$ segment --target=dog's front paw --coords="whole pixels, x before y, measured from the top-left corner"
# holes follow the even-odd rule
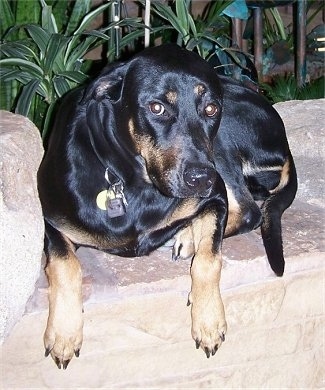
[[[83,325],[82,312],[81,315],[74,316],[74,318],[70,317],[62,321],[58,321],[49,319],[44,336],[45,356],[51,355],[51,356],[59,369],[66,369],[73,356],[79,357],[83,336]]]
[[[194,246],[192,228],[193,227],[189,226],[188,227],[182,230],[175,235],[175,240],[172,253],[172,259],[176,261],[180,259],[186,259],[192,257],[194,254]]]
[[[218,298],[212,298],[206,301],[197,301],[189,296],[189,303],[192,303],[191,313],[192,317],[192,336],[196,344],[196,349],[202,348],[208,358],[214,355],[220,347],[223,341],[225,341],[225,337],[227,328],[222,300]]]

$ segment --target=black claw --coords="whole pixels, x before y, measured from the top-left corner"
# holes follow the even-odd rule
[[[207,357],[208,359],[210,356],[210,350],[206,347],[205,346],[204,350]]]
[[[70,361],[71,360],[65,360],[64,362],[63,360],[63,365],[62,366],[64,370],[66,369]]]
[[[45,351],[45,355],[44,353],[45,357],[48,357],[50,353],[51,349],[50,348],[46,348]]]
[[[174,247],[173,246],[172,255],[172,259],[173,261],[177,261],[178,260],[180,256],[180,252],[183,246],[183,244],[180,244],[178,248],[177,253],[176,252]]]
[[[61,368],[61,363],[59,359],[59,358],[56,357],[55,359],[55,363],[60,370]]]
[[[191,304],[190,300],[188,298],[187,305],[188,306],[192,305]]]
[[[77,349],[75,352],[75,356],[78,358],[80,355],[80,349]]]
[[[218,350],[218,345],[216,345],[212,351],[212,355],[213,357]]]
[[[199,349],[200,347],[200,342],[197,338],[195,341],[196,345],[196,349]]]
[[[223,332],[220,337],[223,343],[225,340],[225,335]]]

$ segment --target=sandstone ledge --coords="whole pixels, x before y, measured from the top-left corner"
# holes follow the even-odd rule
[[[190,335],[190,311],[186,304],[190,280],[186,275],[173,279],[122,287],[105,302],[85,305],[85,326],[84,343],[80,358],[72,361],[67,371],[58,371],[51,359],[43,357],[42,337],[47,312],[26,315],[3,346],[2,372],[6,373],[3,384],[5,388],[29,387],[58,388],[248,388],[321,388],[324,384],[323,354],[324,348],[323,330],[325,323],[325,317],[323,301],[325,269],[324,265],[324,253],[315,253],[302,260],[299,256],[287,259],[288,269],[283,279],[270,276],[242,286],[223,286],[223,294],[228,322],[228,331],[225,343],[213,358],[207,359],[201,350],[196,350]],[[231,264],[224,271],[224,277],[229,277],[235,265]],[[255,266],[248,264],[247,272],[254,272]],[[30,335],[26,339],[26,330]]]

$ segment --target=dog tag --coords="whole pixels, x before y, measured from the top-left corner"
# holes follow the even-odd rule
[[[113,218],[121,216],[125,214],[125,207],[122,198],[116,198],[114,199],[107,199],[106,205],[108,217]]]
[[[117,217],[122,216],[126,213],[126,208],[128,204],[125,197],[123,190],[123,185],[120,180],[113,184],[112,185],[110,181],[108,175],[108,170],[105,171],[105,179],[109,184],[109,188],[98,193],[96,200],[97,207],[102,210],[106,210],[109,218],[113,218]]]
[[[115,199],[116,197],[115,192],[114,194],[113,190],[104,190],[97,194],[96,201],[97,207],[101,209],[102,210],[107,210],[107,205],[106,207],[107,199]]]

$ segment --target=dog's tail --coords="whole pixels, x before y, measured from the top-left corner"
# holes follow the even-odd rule
[[[282,237],[281,218],[284,211],[290,206],[294,199],[297,189],[297,175],[293,159],[291,154],[289,154],[287,161],[283,168],[280,183],[271,193],[270,197],[266,199],[262,207],[263,219],[261,226],[261,230],[263,241],[270,266],[277,276],[283,276],[285,263],[283,253]]]

